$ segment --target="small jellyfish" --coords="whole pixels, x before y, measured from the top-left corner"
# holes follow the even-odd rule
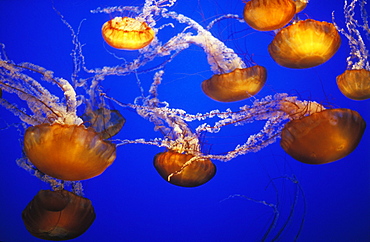
[[[93,128],[86,128],[82,125],[70,125],[54,123],[55,124],[42,124],[29,127],[26,131],[24,137],[24,151],[28,159],[42,172],[48,175],[59,179],[72,181],[88,179],[100,175],[106,168],[112,164],[116,157],[116,146],[110,142],[102,140],[99,134]]]
[[[170,183],[178,186],[187,187],[194,187],[199,186],[207,182],[213,178],[216,172],[216,168],[214,164],[208,159],[197,157],[193,155],[180,153],[173,151],[169,150],[169,151],[158,153],[154,158],[154,165],[159,174],[166,180]]]
[[[143,48],[151,43],[155,36],[155,33],[153,29],[149,27],[146,23],[133,18],[125,17],[116,17],[103,24],[102,28],[102,35],[107,44],[115,48],[125,50],[137,50]]]
[[[334,11],[333,14],[333,22],[338,31],[347,38],[350,49],[350,54],[347,58],[347,70],[336,78],[337,84],[340,91],[347,97],[354,100],[364,100],[370,98],[370,64],[368,59],[369,55],[369,51],[365,42],[367,38],[363,38],[361,31],[362,28],[370,41],[370,30],[368,26],[368,15],[365,8],[366,2],[365,0],[360,1],[354,0],[349,3],[345,0],[344,8],[345,22],[346,30],[338,27],[334,20]],[[358,3],[360,6],[361,19],[359,19],[357,12],[354,11]]]
[[[89,110],[84,113],[81,117],[84,121],[89,123],[94,130],[101,135],[102,139],[107,139],[112,137],[118,133],[122,128],[126,121],[125,119],[118,110],[112,110],[102,107],[104,108],[99,108],[95,110]]]
[[[267,73],[266,68],[256,65],[251,67],[242,69],[236,69],[230,73],[220,74],[214,74],[211,78],[204,81],[201,84],[203,92],[209,97],[217,101],[224,102],[232,102],[242,100],[248,98],[257,94],[261,90],[265,83],[267,78]]]
[[[35,237],[46,240],[52,240],[56,241],[73,239],[83,234],[91,225],[95,219],[96,216],[91,201],[66,190],[51,191],[49,190],[40,190],[38,193],[26,207],[22,213],[22,218],[27,230]]]
[[[243,14],[244,14],[244,19],[248,25],[257,30],[262,31],[268,31],[275,30],[281,28],[290,22],[296,13],[296,4],[291,0],[271,0],[267,1],[259,0],[252,0],[246,3]]]
[[[341,40],[338,32],[332,23],[316,21],[308,18],[307,20],[299,21],[291,25],[280,30],[269,45],[268,50],[271,56],[279,65],[290,68],[302,69],[317,66],[326,62],[336,53],[340,46]]]
[[[339,90],[347,97],[354,100],[365,100],[370,98],[370,71],[365,69],[360,69],[358,70],[355,69],[351,70],[346,70],[343,74],[339,75],[336,79]]]
[[[339,109],[329,109],[309,115],[300,119],[292,120],[286,124],[281,133],[281,146],[288,154],[298,161],[309,164],[323,164],[332,162],[343,158],[348,155],[356,148],[360,141],[365,130],[366,124],[362,117],[355,111],[348,109],[341,108]]]
[[[296,13],[298,13],[304,10],[306,7],[308,3],[308,0],[293,0],[296,6]]]

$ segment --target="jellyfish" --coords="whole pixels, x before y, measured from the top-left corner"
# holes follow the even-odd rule
[[[116,17],[103,24],[102,29],[102,35],[107,44],[115,48],[125,50],[136,50],[141,49],[150,44],[154,38],[155,34],[154,30],[147,25],[147,23],[141,21],[134,18],[124,17]]]
[[[299,69],[314,67],[324,63],[330,59],[337,51],[340,47],[341,41],[339,34],[333,24],[322,21],[322,22],[311,19],[307,19],[295,23],[280,30],[269,45],[268,48],[270,55],[274,60],[278,64],[285,67]]]
[[[280,145],[288,154],[298,161],[309,164],[323,164],[332,162],[341,159],[349,154],[356,148],[360,141],[365,130],[366,124],[362,117],[355,111],[348,109],[340,108],[338,109],[329,109],[321,111],[299,119],[294,119],[286,124],[281,134],[281,140]]]
[[[102,107],[104,108],[99,108],[95,110],[87,110],[81,117],[84,121],[89,123],[94,130],[101,135],[102,139],[107,139],[112,137],[118,133],[122,128],[126,120],[118,110],[113,110]]]
[[[365,100],[370,98],[370,65],[368,60],[369,52],[364,41],[366,41],[361,35],[360,29],[362,27],[370,40],[370,32],[368,24],[368,16],[364,6],[368,3],[364,0],[360,1],[362,25],[358,20],[355,19],[355,7],[358,0],[354,0],[349,4],[345,1],[344,9],[345,19],[347,31],[337,26],[334,20],[334,12],[333,15],[333,22],[338,31],[347,38],[351,50],[350,55],[347,59],[347,69],[341,75],[337,76],[336,80],[339,90],[347,97],[354,100]]]
[[[154,158],[154,166],[158,172],[165,180],[169,178],[170,183],[178,186],[187,187],[194,187],[199,186],[207,182],[213,178],[216,172],[216,168],[210,159],[200,158],[190,154],[179,153],[169,150],[164,152],[158,153]]]
[[[261,31],[268,31],[275,30],[281,28],[290,22],[296,13],[296,5],[294,1],[290,0],[272,0],[268,1],[256,0],[252,0],[247,2],[244,8],[244,19],[246,23],[254,29]]]
[[[45,190],[40,190],[37,194],[22,212],[22,218],[26,228],[32,235],[38,238],[46,240],[54,240],[56,241],[73,239],[85,233],[92,224],[96,217],[94,209],[90,200],[75,194],[66,190],[59,190],[55,191]]]
[[[296,6],[296,13],[298,13],[304,10],[306,7],[308,3],[308,0],[293,0]]]
[[[204,93],[209,97],[217,101],[226,102],[232,102],[242,100],[251,97],[255,95],[261,90],[265,83],[267,78],[267,70],[262,66],[256,65],[251,67],[242,69],[236,69],[229,73],[221,74],[217,74],[213,75],[210,79],[203,81],[201,85]]]
[[[267,70],[263,67],[249,62],[247,66],[242,59],[231,49],[218,39],[213,36],[207,29],[210,29],[214,22],[211,22],[206,29],[193,20],[185,16],[172,12],[167,16],[179,21],[179,22],[188,24],[191,27],[196,30],[197,34],[195,35],[188,33],[181,33],[174,37],[163,46],[169,51],[173,48],[182,50],[183,48],[187,48],[189,43],[201,46],[204,50],[207,56],[207,60],[214,74],[211,78],[204,81],[201,84],[203,92],[212,99],[222,102],[230,102],[239,101],[255,95],[263,88],[267,78]]]
[[[101,135],[92,128],[86,128],[83,124],[82,119],[77,116],[77,107],[81,102],[77,102],[75,89],[68,81],[62,78],[53,77],[53,73],[39,66],[29,63],[15,64],[7,60],[1,60],[0,65],[0,86],[3,91],[16,94],[22,100],[26,101],[31,114],[4,99],[0,99],[0,104],[12,112],[27,124],[32,125],[26,129],[24,137],[24,152],[28,159],[31,163],[23,162],[22,164],[26,170],[32,170],[27,166],[34,166],[43,173],[58,179],[71,181],[88,179],[101,174],[116,159],[116,149],[115,145],[102,139]],[[34,74],[38,74],[46,81],[56,85],[63,91],[65,101],[60,101],[59,98],[51,93],[32,77],[26,74],[27,70]]]

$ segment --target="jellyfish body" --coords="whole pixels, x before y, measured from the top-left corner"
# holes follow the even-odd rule
[[[187,187],[194,187],[199,186],[207,182],[214,177],[216,170],[215,165],[208,159],[196,157],[190,154],[184,154],[169,150],[169,151],[158,153],[154,158],[154,165],[161,177],[170,183],[178,186]]]
[[[210,79],[203,81],[201,86],[204,93],[209,97],[217,101],[224,102],[232,102],[242,100],[250,97],[255,95],[261,90],[265,83],[267,78],[267,72],[265,67],[257,65],[247,68],[241,69],[237,69],[229,73],[221,74],[217,74],[213,75]]]
[[[116,149],[115,145],[107,141],[102,140],[99,134],[95,132],[92,128],[86,128],[81,125],[41,124],[34,126],[28,128],[24,136],[24,150],[27,157],[40,171],[50,176],[63,180],[85,180],[100,175],[106,168],[112,164],[116,157]]]
[[[366,124],[362,117],[355,111],[348,109],[329,109],[309,115],[300,119],[293,120],[287,123],[283,129],[281,135],[281,146],[287,153],[295,159],[301,162],[311,164],[323,164],[332,162],[343,158],[352,152],[358,145],[365,130]]]
[[[88,111],[84,114],[83,114],[81,118],[85,121],[89,123],[94,130],[101,135],[102,139],[107,139],[112,137],[118,133],[122,128],[125,123],[125,119],[118,110],[111,110],[107,108],[99,108],[99,109]]]
[[[339,75],[336,79],[338,87],[343,94],[347,97],[354,100],[362,100],[369,99],[370,97],[370,71],[365,69],[361,69],[357,70],[356,69],[352,70],[346,70],[343,74]]]
[[[102,28],[102,35],[107,44],[115,48],[125,50],[137,50],[143,48],[149,44],[154,39],[155,33],[145,22],[142,22],[133,18],[125,17],[116,17],[103,24]]]
[[[73,239],[83,234],[92,224],[96,216],[91,202],[89,199],[78,196],[73,193],[66,190],[51,191],[49,190],[41,190],[25,208],[22,213],[22,218],[27,230],[35,237],[46,240],[54,240],[56,241]]]
[[[309,0],[293,0],[296,6],[296,13],[298,13],[302,11],[306,8],[308,1]]]
[[[307,19],[293,24],[280,30],[269,45],[268,50],[272,58],[280,65],[285,67],[298,69],[314,67],[324,63],[330,59],[337,51],[340,47],[341,41],[339,34],[333,24],[325,22],[321,22],[310,19]]]
[[[296,7],[295,3],[291,0],[271,0],[267,1],[263,0],[252,0],[246,3],[243,14],[244,14],[244,19],[248,25],[257,30],[262,31],[269,31],[278,29],[283,27],[291,21],[294,16],[296,12]]]

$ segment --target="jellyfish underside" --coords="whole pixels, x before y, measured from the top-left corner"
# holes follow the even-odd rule
[[[108,21],[102,26],[102,35],[107,44],[115,48],[125,50],[137,50],[143,48],[151,43],[154,38],[155,34],[154,30],[148,26],[145,22],[141,22],[133,18],[125,17],[116,17]]]
[[[343,94],[347,97],[354,100],[362,100],[369,99],[370,97],[370,71],[365,69],[361,69],[357,70],[356,69],[352,70],[347,70],[336,78],[338,87]]]
[[[158,153],[154,158],[154,166],[163,179],[174,185],[185,187],[194,187],[199,186],[207,182],[212,179],[215,174],[216,170],[215,166],[209,159],[199,158],[189,154],[184,154],[169,150],[169,151]],[[186,165],[185,163],[190,161],[190,164]]]
[[[25,208],[22,213],[22,218],[27,230],[35,237],[46,240],[52,240],[56,241],[73,239],[83,234],[91,225],[95,219],[96,216],[92,205],[89,199],[78,196],[73,193],[66,190],[51,191],[47,190],[41,190]]]
[[[28,128],[24,136],[24,150],[27,157],[40,171],[50,176],[63,180],[67,180],[71,181],[88,179],[100,175],[106,168],[112,164],[116,157],[116,149],[115,145],[107,141],[102,140],[99,134],[95,132],[92,128],[86,128],[81,125],[41,124],[34,126]]]
[[[254,29],[261,31],[268,31],[275,30],[281,28],[290,22],[294,16],[296,12],[296,6],[294,2],[290,0],[271,0],[267,1],[257,0],[252,0],[247,2],[244,9],[244,19],[246,23]]]
[[[213,75],[210,79],[203,81],[201,85],[204,93],[209,97],[217,101],[224,102],[230,102],[239,101],[250,97],[255,95],[261,90],[265,83],[267,78],[267,73],[266,68],[257,65],[247,68],[241,69],[237,69],[232,72],[224,74],[217,74]]]
[[[329,109],[298,119],[290,121],[285,125],[281,135],[281,146],[287,153],[295,159],[301,162],[311,164],[323,164],[332,162],[343,158],[352,152],[358,145],[365,130],[366,124],[362,117],[355,111],[348,109],[340,108],[342,109]]]
[[[302,69],[317,66],[326,62],[336,53],[340,46],[341,40],[338,32],[332,23],[321,22],[310,19],[307,20],[301,21],[280,30],[269,45],[268,50],[271,56],[279,65],[290,68]]]

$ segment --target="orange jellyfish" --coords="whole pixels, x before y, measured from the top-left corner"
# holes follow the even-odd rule
[[[365,130],[366,124],[362,117],[356,111],[341,108],[339,109],[329,109],[309,115],[300,119],[296,119],[289,122],[284,126],[281,135],[281,146],[288,154],[298,161],[309,164],[323,164],[332,162],[343,158],[348,155],[356,148],[360,141]]]
[[[296,13],[298,13],[304,10],[306,7],[308,3],[308,0],[293,0],[296,6]]]
[[[291,25],[280,30],[269,45],[268,50],[271,56],[279,65],[290,68],[302,69],[317,66],[326,62],[336,53],[340,46],[341,40],[338,32],[332,23],[321,22],[309,19],[303,21],[299,21]]]
[[[99,108],[95,110],[89,110],[84,114],[81,117],[84,121],[90,123],[92,128],[101,135],[102,139],[107,139],[112,137],[118,133],[122,128],[126,121],[125,119],[118,110],[112,110],[102,107],[104,108]]]
[[[214,164],[208,159],[197,157],[193,155],[180,153],[173,151],[169,150],[169,151],[158,153],[154,158],[154,165],[161,177],[170,183],[178,186],[187,187],[194,187],[199,186],[207,182],[213,178],[216,172],[216,168]]]
[[[358,70],[354,69],[352,70],[346,70],[343,74],[339,75],[336,79],[339,90],[347,97],[354,100],[362,100],[369,99],[370,97],[370,71],[365,69],[360,69]]]
[[[86,128],[82,125],[64,125],[55,123],[53,124],[42,124],[30,127],[26,131],[24,138],[24,151],[28,159],[42,172],[48,175],[59,179],[72,181],[88,179],[100,175],[106,168],[112,164],[116,157],[116,146],[108,141],[104,141],[96,131],[92,128]]]
[[[115,48],[125,50],[137,50],[143,48],[151,43],[155,36],[155,33],[153,29],[149,27],[146,23],[133,18],[125,17],[116,17],[103,24],[102,28],[102,35],[107,44]]]
[[[360,31],[362,28],[369,39],[370,31],[368,27],[368,16],[365,7],[366,1],[353,1],[348,4],[346,0],[344,6],[345,24],[346,30],[338,27],[335,23],[334,18],[334,12],[333,15],[333,22],[338,31],[348,39],[348,44],[350,48],[350,54],[347,58],[347,70],[336,78],[337,84],[340,91],[347,97],[354,100],[364,100],[370,98],[370,64],[368,60],[369,55],[369,51],[363,37]],[[360,4],[360,11],[356,12],[355,10],[356,4]],[[357,16],[359,12],[360,12],[362,21]]]
[[[244,14],[244,19],[248,25],[257,30],[262,31],[268,31],[275,30],[281,28],[290,22],[296,13],[296,4],[291,0],[271,0],[267,1],[261,0],[252,0],[246,3],[243,14]]]
[[[242,100],[250,97],[255,95],[261,90],[265,83],[267,78],[267,73],[266,68],[258,65],[247,68],[241,69],[236,69],[230,73],[220,74],[214,74],[211,78],[204,81],[201,84],[203,92],[209,97],[217,101],[224,102],[232,102]]]
[[[83,234],[92,224],[96,216],[91,201],[66,190],[51,191],[49,190],[41,190],[25,208],[22,213],[22,218],[27,230],[35,237],[46,240],[52,240],[56,241],[73,239]]]

